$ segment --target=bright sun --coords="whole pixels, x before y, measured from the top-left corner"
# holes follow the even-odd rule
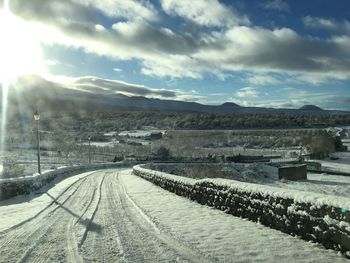
[[[40,43],[35,38],[35,36],[30,29],[28,23],[13,15],[7,10],[0,10],[0,77],[3,81],[5,79],[8,81],[12,80],[21,75],[25,74],[40,73],[42,70],[43,65],[42,60],[42,55]]]

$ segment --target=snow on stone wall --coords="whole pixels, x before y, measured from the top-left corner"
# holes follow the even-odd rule
[[[350,258],[350,200],[349,198],[292,190],[286,190],[281,188],[221,179],[207,179],[199,180],[177,176],[144,168],[141,164],[133,167],[133,173],[161,187],[178,195],[186,197],[201,204],[211,206],[231,214],[254,221],[289,234],[298,236],[304,239],[321,243],[327,248],[338,250],[342,252]]]
[[[121,162],[119,163],[107,163],[87,165],[80,165],[68,167],[63,167],[56,170],[52,170],[46,171],[41,174],[35,174],[31,176],[27,176],[23,177],[15,178],[0,179],[0,201],[19,195],[28,194],[39,189],[50,182],[57,178],[63,179],[74,174],[92,170],[104,169],[118,167],[123,166],[128,164]]]

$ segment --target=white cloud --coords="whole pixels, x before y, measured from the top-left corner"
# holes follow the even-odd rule
[[[324,84],[329,82],[332,79],[336,78],[336,76],[333,76],[331,79],[330,76],[329,76],[321,74],[314,74],[310,73],[312,74],[300,74],[298,75],[293,79],[295,83],[301,82],[299,83],[305,83],[317,86],[318,85]]]
[[[134,20],[137,19],[143,19],[151,21],[158,19],[158,16],[155,7],[147,1],[123,0],[70,0],[87,7],[91,6],[96,8],[100,10],[105,14],[111,17],[122,17]]]
[[[95,27],[96,31],[101,32],[107,31],[105,30],[107,29],[103,26],[99,24],[96,24]]]
[[[116,94],[122,94],[130,96],[141,96],[151,98],[155,98],[188,101],[195,101],[207,104],[211,95],[212,96],[226,95],[221,93],[213,94],[208,94],[208,98],[203,96],[194,90],[188,89],[188,91],[164,88],[160,89],[153,88],[133,83],[117,80],[104,79],[92,76],[76,77],[49,75],[42,77],[35,75],[28,75],[18,79],[16,85],[16,90],[27,89],[31,87],[37,87],[52,93],[55,97],[55,90],[62,89],[71,89],[83,92],[112,96]],[[318,92],[312,89],[307,91],[294,88],[283,88],[280,92],[284,96],[268,93],[270,94],[263,93],[252,87],[246,87],[237,91],[237,94],[229,100],[243,106],[271,107],[278,108],[298,108],[307,104],[313,104],[325,109],[334,109],[350,111],[350,96],[347,94],[340,95],[329,90],[328,92]],[[218,101],[214,104],[221,104],[223,101]],[[52,88],[47,90],[48,85]],[[209,101],[213,104],[214,100]]]
[[[85,2],[73,0],[65,1],[52,0],[43,2],[38,0],[26,1],[13,0],[11,4],[13,12],[27,20],[32,26],[31,34],[39,38],[43,43],[64,45],[69,47],[82,48],[87,52],[105,56],[118,60],[138,59],[141,65],[143,74],[162,77],[180,78],[184,77],[202,79],[204,74],[214,74],[223,80],[227,74],[239,71],[249,72],[261,77],[250,78],[250,84],[263,85],[271,84],[275,81],[267,74],[292,74],[300,76],[322,76],[327,79],[350,79],[350,38],[346,36],[339,36],[324,40],[301,36],[291,29],[287,28],[279,28],[272,30],[259,27],[237,26],[238,21],[234,10],[214,0],[204,2],[199,0],[189,2],[192,8],[185,8],[187,1],[177,1],[163,0],[164,9],[194,20],[203,25],[228,25],[222,29],[212,28],[195,33],[184,31],[179,32],[174,29],[167,27],[147,18],[155,15],[153,8],[147,1],[135,2],[150,11],[149,17],[146,13],[141,15],[141,19],[130,18],[125,14],[126,19],[118,20],[110,28],[103,25]],[[134,13],[139,9],[130,7],[129,1],[117,1],[121,10],[127,9]],[[88,0],[91,4],[107,10],[107,2],[112,5],[114,1],[96,1]],[[118,12],[111,8],[110,13]],[[316,81],[303,77],[307,81]],[[186,11],[195,13],[188,15]],[[210,7],[203,10],[203,6]]]
[[[61,63],[57,60],[55,59],[47,59],[45,62],[46,65],[51,66],[55,66]]]
[[[340,96],[334,93],[330,92],[322,92],[308,91],[288,88],[284,88],[283,91],[284,93],[283,98],[278,97],[269,95],[268,96],[250,97],[235,97],[230,100],[242,106],[251,107],[281,108],[299,108],[305,105],[315,105],[320,107],[326,109],[350,110],[350,97],[346,93],[344,96]]]
[[[191,94],[183,92],[184,91],[179,91],[177,94],[176,98],[173,99],[176,100],[181,101],[194,102],[198,102],[202,103],[206,101],[206,97],[198,95]]]
[[[348,79],[347,75],[343,73],[334,72],[333,74],[326,74],[318,72],[315,73],[311,72],[307,72],[305,73],[297,73],[285,74],[283,83],[286,84],[306,84],[310,85],[317,86],[336,81],[340,81]]]
[[[127,82],[119,80],[104,79],[93,76],[71,77],[56,75],[46,75],[45,77],[33,76],[29,76],[22,78],[18,84],[23,86],[30,85],[44,85],[48,81],[52,82],[57,87],[72,89],[94,94],[108,95],[123,94],[129,96],[141,96],[151,98],[169,99],[173,100],[190,101],[197,101],[205,98],[192,91],[186,92],[182,90],[177,90],[164,88],[160,89],[151,88],[146,86]]]
[[[326,30],[343,34],[350,34],[350,23],[348,20],[338,21],[334,20],[336,19],[318,17],[308,16],[307,16],[303,18],[303,22],[306,27],[316,29],[322,29]]]
[[[222,4],[217,0],[180,0],[182,1],[174,0],[161,0],[162,7],[167,14],[173,15],[177,15],[194,22],[195,23],[204,26],[231,27],[230,26],[241,24],[250,24],[249,19],[245,16],[240,15],[237,11]]]
[[[246,79],[244,80],[253,85],[274,85],[283,83],[278,79],[272,76],[268,75],[263,75],[255,74],[246,78]]]
[[[202,72],[198,65],[196,61],[185,55],[170,55],[165,57],[160,57],[156,60],[149,61],[145,61],[141,72],[146,75],[154,76],[165,77],[169,76],[173,78],[179,78],[186,77],[196,79],[202,79]]]
[[[121,72],[124,71],[120,68],[113,68],[113,71],[117,72]]]
[[[262,3],[263,8],[268,9],[282,11],[289,11],[289,7],[288,3],[283,0],[267,0],[267,1]]]
[[[235,96],[241,98],[249,97],[250,98],[254,98],[259,96],[262,94],[259,91],[252,87],[244,87],[246,88],[241,88],[241,89],[235,92]]]
[[[341,77],[350,78],[350,62],[348,59],[350,55],[350,48],[345,44],[349,42],[349,39],[334,39],[326,41],[310,38],[304,38],[300,36],[293,30],[286,28],[271,30],[261,28],[241,27],[234,27],[223,33],[221,37],[217,36],[225,45],[217,47],[200,50],[192,56],[200,61],[202,65],[211,64],[213,68],[219,68],[231,71],[239,71],[244,70],[263,73],[275,72],[276,73],[321,73],[330,77],[334,76]]]
[[[303,73],[294,73],[286,72],[282,74],[278,74],[277,76],[272,76],[268,74],[263,74],[258,72],[254,74],[250,74],[244,79],[248,84],[258,86],[277,85],[281,87],[285,85],[295,85],[295,84],[299,85],[304,84],[316,86],[322,85],[333,81],[337,81],[346,80],[347,76],[342,73],[338,74],[336,73],[330,74],[301,72]]]

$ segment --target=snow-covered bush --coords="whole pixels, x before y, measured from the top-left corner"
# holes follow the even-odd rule
[[[2,164],[0,167],[0,179],[3,178],[14,178],[23,176],[24,172],[24,166],[20,164],[17,164],[14,160],[10,159],[6,159]]]

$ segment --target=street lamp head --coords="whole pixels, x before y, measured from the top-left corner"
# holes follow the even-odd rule
[[[34,119],[35,121],[39,121],[40,119],[40,115],[37,110],[34,114]]]

